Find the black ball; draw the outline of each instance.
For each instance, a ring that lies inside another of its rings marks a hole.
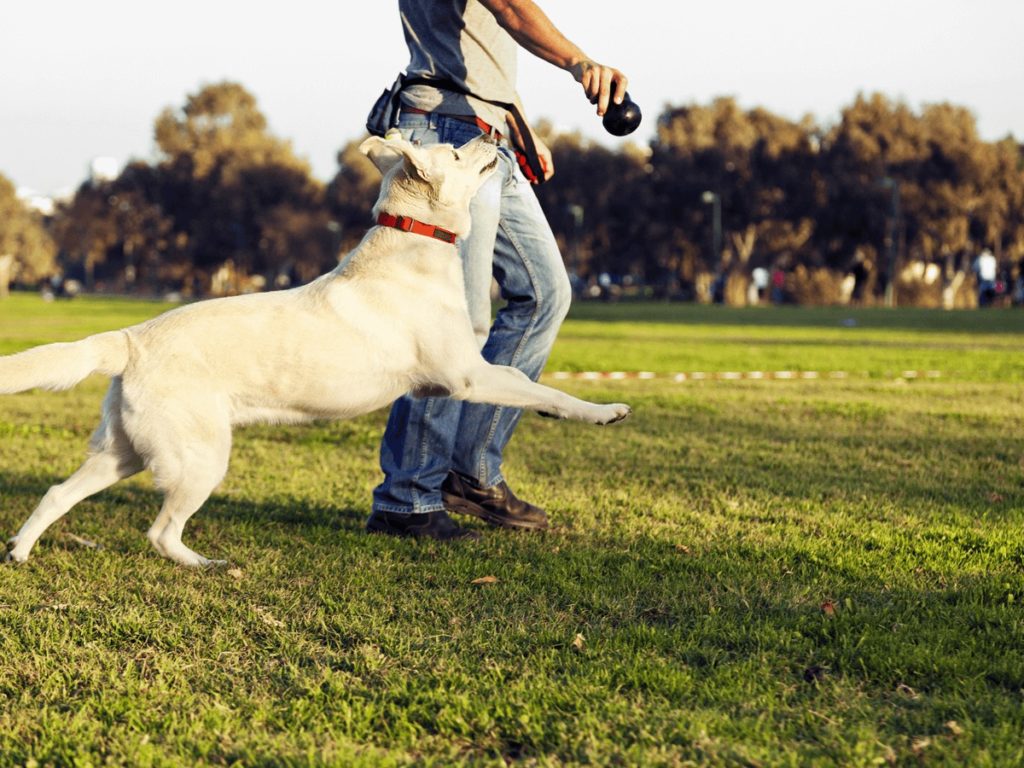
[[[625,136],[633,132],[641,124],[642,114],[638,105],[631,100],[627,91],[621,104],[610,103],[602,121],[605,129],[611,134],[617,136]]]

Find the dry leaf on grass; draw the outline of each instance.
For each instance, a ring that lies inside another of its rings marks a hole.
[[[275,617],[266,609],[258,606],[255,611],[262,621],[269,626],[280,628],[284,627],[285,623]]]
[[[494,576],[485,576],[472,580],[471,583],[475,585],[484,585],[497,583],[498,579]]]
[[[831,600],[827,600],[821,603],[820,608],[823,613],[828,616],[834,616],[836,612],[835,605]]]
[[[585,639],[582,633],[576,633],[575,637],[572,643],[573,649],[578,652],[583,652],[585,645]]]
[[[896,688],[897,692],[906,696],[912,699],[916,699],[920,696],[913,688],[908,685],[904,683],[900,683]]]
[[[64,532],[63,537],[67,540],[84,547],[96,550],[101,550],[104,548],[101,544],[85,539],[69,532]]]
[[[950,720],[945,723],[946,729],[954,736],[958,736],[962,734],[963,730],[961,726],[954,720]]]
[[[226,571],[227,575],[234,579],[239,580],[243,577],[243,572],[238,568],[231,568]]]

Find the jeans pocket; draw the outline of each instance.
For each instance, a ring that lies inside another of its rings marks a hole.
[[[399,116],[398,127],[405,139],[412,143],[424,143],[428,144],[437,143],[437,130],[431,125],[431,121],[424,116],[415,114],[407,114]]]
[[[484,132],[476,125],[449,117],[440,117],[438,124],[439,142],[452,145],[457,148],[478,137]]]
[[[508,193],[516,191],[520,184],[524,184],[529,185],[519,166],[515,153],[512,149],[505,147],[500,147],[498,153],[499,160],[505,165],[507,169],[505,173],[503,188],[504,192]]]

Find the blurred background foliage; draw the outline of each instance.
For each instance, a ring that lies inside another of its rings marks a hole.
[[[1024,147],[1011,137],[994,143],[980,139],[972,113],[947,103],[916,110],[879,94],[859,95],[835,124],[824,128],[808,117],[796,122],[758,108],[745,110],[729,97],[704,105],[665,106],[650,147],[627,142],[615,150],[541,122],[536,128],[553,149],[557,175],[537,190],[581,295],[710,300],[717,286],[720,300],[737,305],[752,301],[751,274],[759,267],[777,274],[788,301],[819,304],[881,301],[887,286],[901,305],[970,306],[972,291],[971,264],[979,251],[992,250],[1008,285],[1020,279],[1024,255]],[[340,147],[336,176],[324,185],[287,141],[272,134],[254,96],[236,82],[205,85],[179,108],[168,108],[155,119],[156,159],[128,164],[115,179],[89,179],[48,217],[33,213],[19,202],[10,183],[0,175],[0,293],[12,281],[29,288],[56,274],[82,283],[87,290],[192,296],[215,295],[300,284],[331,268],[364,235],[379,185],[379,173],[358,153],[359,136]]]

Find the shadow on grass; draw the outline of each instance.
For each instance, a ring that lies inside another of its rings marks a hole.
[[[326,503],[316,504],[305,501],[265,501],[257,502],[220,495],[214,493],[190,521],[214,521],[297,526],[298,530],[362,531],[367,513],[364,509],[334,507]],[[129,509],[132,522],[138,520],[141,525],[148,526],[159,512],[163,497],[159,491],[122,483],[107,489],[73,507],[62,520],[70,521],[79,515],[96,513],[86,511],[89,504]],[[50,487],[67,479],[29,474],[22,475],[6,473],[0,476],[0,498],[25,497],[19,507],[31,511]],[[15,520],[15,528],[22,523]]]

